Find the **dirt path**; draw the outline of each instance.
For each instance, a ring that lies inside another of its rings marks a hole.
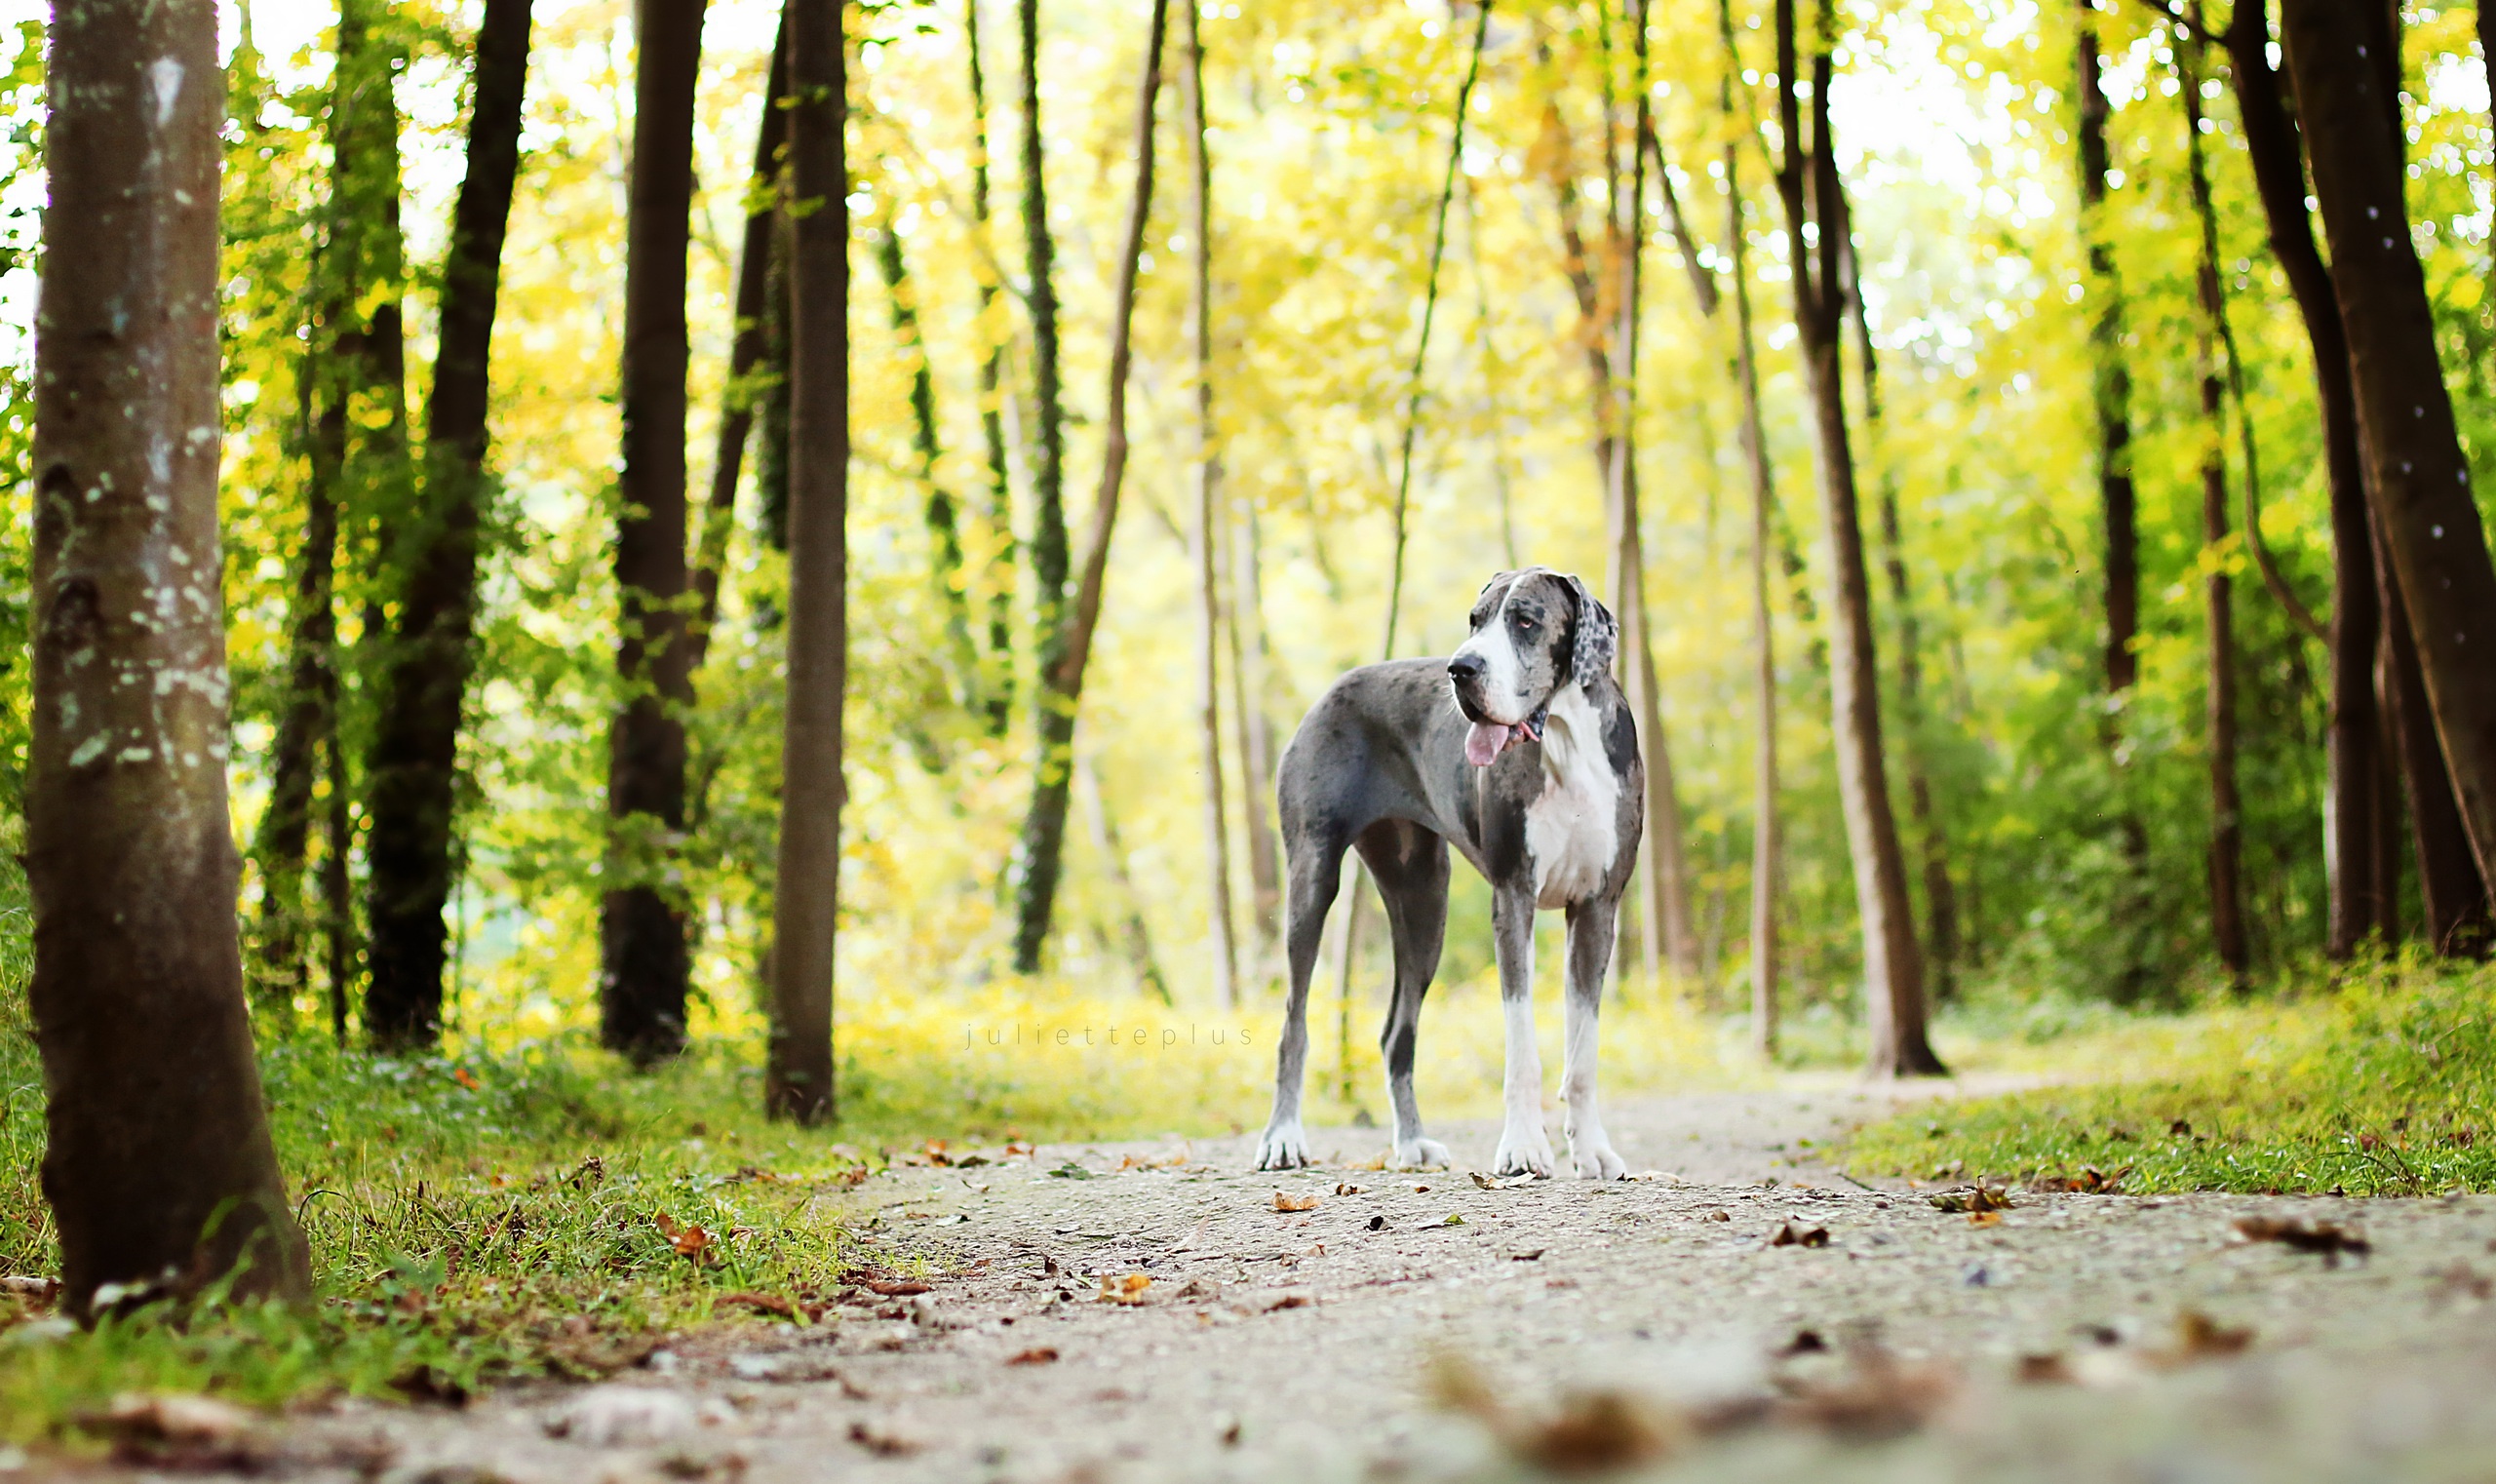
[[[1328,1166],[1279,1177],[1247,1171],[1249,1141],[1058,1147],[970,1169],[897,1169],[857,1192],[891,1251],[932,1258],[943,1272],[924,1296],[873,1296],[814,1329],[739,1324],[686,1340],[631,1376],[592,1387],[518,1387],[460,1412],[358,1407],[297,1425],[275,1467],[280,1474],[423,1481],[686,1478],[1006,1481],[1216,1479],[1323,1481],[1530,1477],[1569,1447],[1646,1457],[1659,1477],[1699,1479],[2485,1479],[2496,1475],[2496,1308],[2488,1308],[2496,1200],[2368,1201],[2025,1195],[1989,1225],[1935,1209],[1927,1192],[1863,1191],[1814,1163],[1808,1147],[1887,1107],[1859,1089],[1626,1101],[1607,1113],[1618,1148],[1646,1180],[1481,1189],[1462,1169],[1488,1167],[1496,1126],[1445,1129],[1460,1168],[1410,1175],[1359,1168],[1384,1143],[1373,1131],[1318,1130]],[[2363,1231],[2372,1254],[2337,1264],[2234,1232],[2246,1215],[2328,1220]],[[1464,1416],[1430,1399],[1449,1358],[1489,1400]],[[1590,1393],[1576,1434],[1548,1428],[1570,1393]],[[1786,1226],[1826,1243],[1768,1244]]]

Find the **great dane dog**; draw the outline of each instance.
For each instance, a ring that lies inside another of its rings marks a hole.
[[[1424,1136],[1412,1086],[1419,1010],[1442,956],[1452,845],[1494,886],[1494,933],[1505,1028],[1504,1121],[1495,1163],[1500,1174],[1552,1175],[1556,1162],[1542,1122],[1540,1070],[1532,1010],[1534,921],[1537,909],[1565,911],[1569,923],[1563,1093],[1572,1164],[1580,1177],[1610,1180],[1625,1174],[1596,1112],[1597,1016],[1620,901],[1643,827],[1644,773],[1633,718],[1612,674],[1617,623],[1578,578],[1538,566],[1494,575],[1470,611],[1471,635],[1451,659],[1393,660],[1346,673],[1311,709],[1281,760],[1277,793],[1288,865],[1287,942],[1291,976],[1273,1109],[1257,1152],[1258,1169],[1295,1168],[1310,1161],[1300,1114],[1306,1048],[1306,1004],[1324,919],[1338,893],[1344,850],[1357,847],[1383,896],[1392,936],[1395,985],[1382,1038],[1392,1115],[1393,1161],[1406,1168],[1447,1163],[1446,1147]]]

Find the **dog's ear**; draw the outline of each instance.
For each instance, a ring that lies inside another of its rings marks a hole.
[[[1610,674],[1618,648],[1618,625],[1614,616],[1591,593],[1581,579],[1573,575],[1567,579],[1578,603],[1571,657],[1571,675],[1581,684],[1592,676]]]

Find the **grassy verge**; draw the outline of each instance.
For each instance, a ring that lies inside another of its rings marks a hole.
[[[512,1054],[403,1061],[344,1056],[317,1043],[271,1046],[262,1059],[280,1152],[313,1250],[318,1302],[306,1308],[214,1303],[182,1318],[151,1309],[78,1335],[28,1298],[0,1299],[0,1443],[63,1435],[80,1416],[124,1390],[211,1391],[263,1406],[325,1390],[428,1398],[525,1373],[599,1374],[639,1358],[660,1334],[748,1306],[741,1293],[797,1301],[829,1297],[845,1272],[878,1260],[842,1228],[838,1194],[875,1154],[760,1122],[742,1076],[719,1054],[702,1054],[654,1078],[599,1077],[595,1055],[561,1046]],[[42,1144],[40,1079],[21,1022],[0,1025],[0,1077],[9,1115],[0,1125],[0,1272],[57,1272],[57,1252],[36,1181]]]
[[[1851,1141],[1846,1159],[1856,1175],[2028,1180],[2123,1171],[2122,1190],[2141,1193],[2204,1191],[2412,1194],[2496,1188],[2496,969],[2400,961],[2374,965],[2331,989],[2268,1003],[2207,1009],[2119,1039],[2125,1054],[2068,1057],[2060,1069],[2090,1078],[2069,1086],[1934,1105],[1867,1128]]]

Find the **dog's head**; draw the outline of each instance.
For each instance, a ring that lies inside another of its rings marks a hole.
[[[1467,762],[1485,766],[1517,741],[1540,738],[1551,699],[1568,686],[1609,675],[1618,642],[1615,619],[1577,577],[1539,567],[1496,574],[1482,591],[1470,614],[1471,635],[1448,663],[1456,703],[1471,725],[1466,742]]]

